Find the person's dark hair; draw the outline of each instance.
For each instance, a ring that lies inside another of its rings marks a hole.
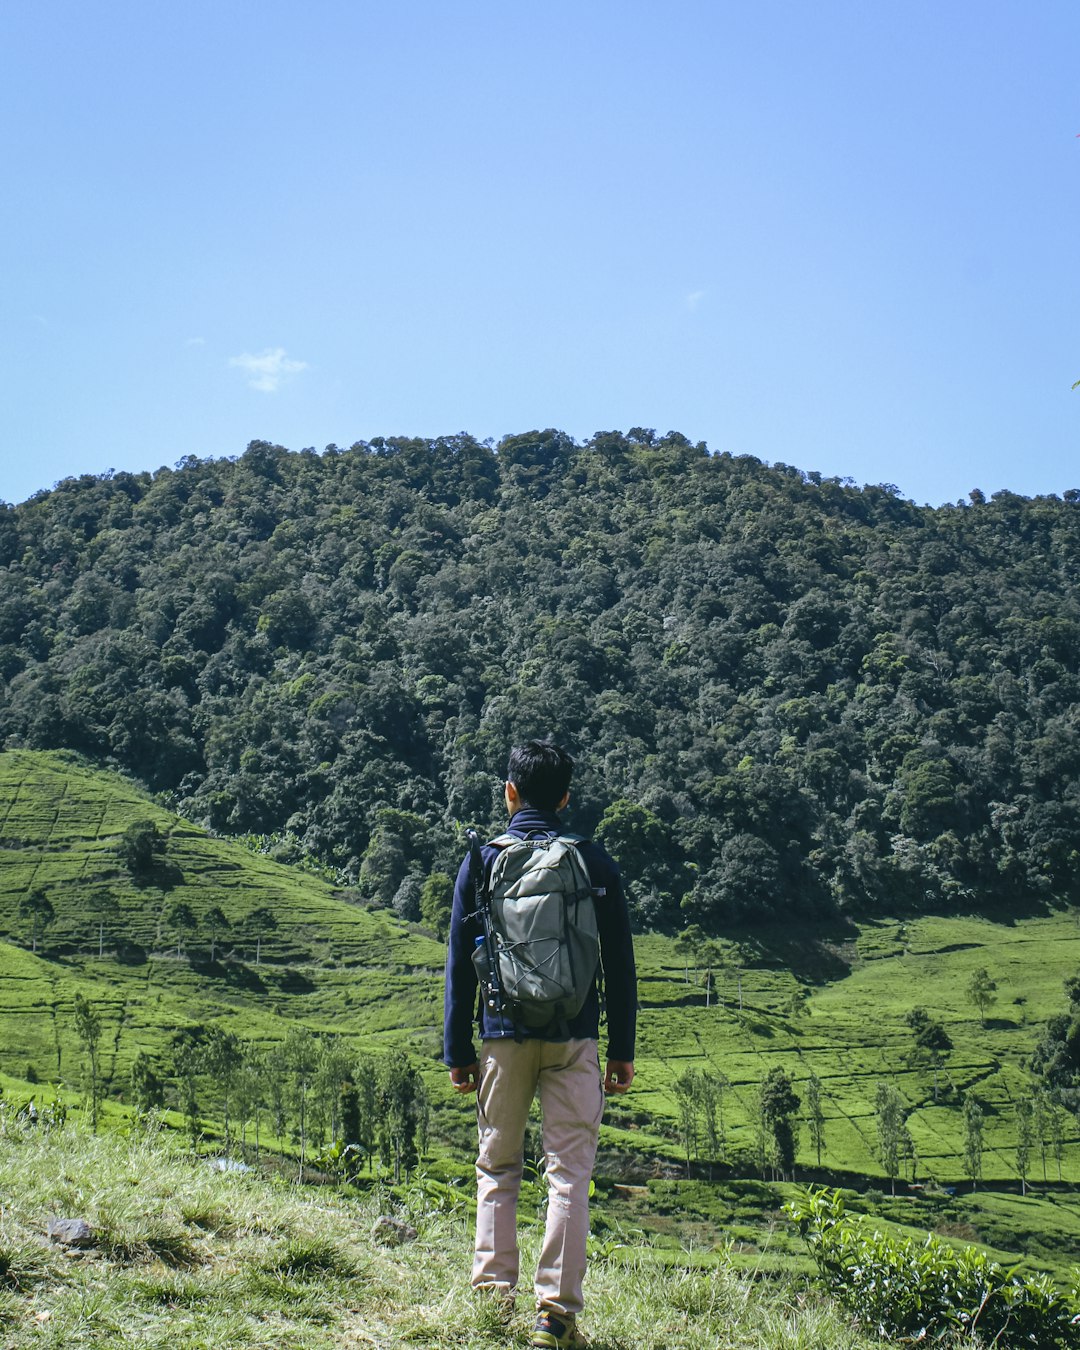
[[[561,747],[549,741],[532,740],[511,749],[506,777],[517,789],[523,803],[538,809],[552,811],[556,810],[569,788],[574,766],[573,758]]]

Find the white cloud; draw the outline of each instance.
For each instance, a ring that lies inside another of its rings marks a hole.
[[[688,293],[685,297],[686,308],[692,311],[697,309],[700,303],[707,293],[703,290],[699,290]]]
[[[190,347],[205,345],[205,338],[201,337],[191,337],[186,340],[185,346]]]
[[[258,354],[245,353],[229,359],[229,366],[241,368],[248,373],[250,387],[265,393],[275,393],[285,379],[308,368],[306,362],[291,359],[286,356],[285,349],[280,347],[266,350]]]

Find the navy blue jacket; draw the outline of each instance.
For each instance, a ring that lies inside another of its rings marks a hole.
[[[606,1003],[609,1059],[631,1062],[634,1057],[637,999],[635,962],[627,906],[617,865],[600,845],[588,841],[579,846],[594,888],[605,890],[595,899]],[[477,936],[482,935],[482,926],[476,915],[475,884],[469,855],[460,866],[454,893],[447,954],[444,1021],[444,1062],[451,1067],[465,1067],[477,1061],[473,1038],[478,982],[472,956]],[[524,838],[531,834],[566,833],[557,814],[526,806],[515,813],[505,832]],[[599,1038],[600,1003],[594,986],[584,1007],[566,1026],[571,1038]],[[509,1018],[499,1018],[484,1007],[479,1028],[481,1038],[515,1037],[515,1029]],[[485,845],[482,851],[486,869],[497,851]]]

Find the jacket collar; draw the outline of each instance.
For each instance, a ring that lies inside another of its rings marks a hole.
[[[516,834],[525,834],[531,831],[545,831],[561,833],[565,830],[563,824],[556,812],[546,811],[527,806],[516,812],[507,825],[507,831]]]

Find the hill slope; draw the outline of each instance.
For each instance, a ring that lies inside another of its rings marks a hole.
[[[70,1012],[76,992],[96,1001],[104,1024],[102,1070],[109,1089],[127,1093],[131,1063],[141,1050],[166,1067],[171,1039],[177,1031],[222,1021],[246,1039],[274,1044],[294,1022],[345,1038],[355,1049],[394,1046],[430,1057],[438,1047],[432,1036],[440,1021],[442,946],[385,914],[376,914],[338,898],[330,886],[306,871],[281,865],[179,820],[118,775],[94,770],[68,753],[10,752],[0,755],[0,930],[8,939],[0,948],[0,1069],[23,1079],[29,1065],[38,1076],[75,1080],[80,1060]],[[118,853],[124,830],[137,821],[153,821],[168,839],[164,861],[145,877],[133,877]],[[44,891],[55,913],[37,956],[10,944],[26,937],[18,905],[32,889]],[[193,933],[171,929],[168,916],[174,905],[188,905],[199,926]],[[227,919],[211,962],[206,915],[217,906]],[[270,910],[274,924],[250,922],[260,910]]]

